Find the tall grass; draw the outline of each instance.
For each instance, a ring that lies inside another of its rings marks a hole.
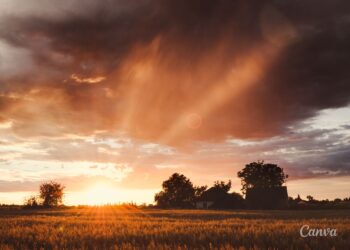
[[[36,211],[24,210],[0,210],[0,249],[158,249],[277,249],[350,249],[350,210],[314,211],[218,211],[138,209],[134,207],[110,207],[98,207],[76,208],[57,210],[40,210]],[[307,224],[314,228],[337,228],[338,237],[316,237],[302,238],[299,234],[300,226]]]

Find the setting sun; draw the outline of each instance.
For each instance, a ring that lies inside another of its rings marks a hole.
[[[103,183],[98,183],[96,184],[95,184],[84,192],[83,193],[83,199],[82,203],[86,204],[87,205],[97,205],[114,204],[118,202],[117,198],[118,198],[117,192],[113,186]]]

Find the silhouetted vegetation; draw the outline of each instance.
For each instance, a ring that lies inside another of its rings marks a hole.
[[[61,184],[57,182],[51,181],[49,182],[43,183],[40,187],[40,197],[43,201],[42,205],[48,207],[61,205],[65,187]]]
[[[158,207],[165,208],[191,208],[198,207],[199,202],[200,203],[210,204],[211,208],[219,208],[223,209],[234,208],[243,208],[243,197],[237,193],[228,194],[231,187],[231,181],[226,182],[222,181],[215,181],[213,187],[207,190],[207,186],[194,186],[192,182],[185,176],[179,173],[175,173],[170,176],[168,180],[164,181],[162,186],[163,190],[155,195],[155,201]],[[206,204],[204,208],[210,208]]]
[[[224,181],[215,181],[213,187],[218,190],[221,190],[227,193],[231,188],[232,184],[230,179],[226,184]]]
[[[245,200],[241,194],[234,192],[229,193],[232,186],[231,179],[227,182],[216,180],[211,188],[204,186],[194,186],[190,179],[182,174],[174,173],[162,184],[163,190],[155,195],[156,207],[161,208],[184,208],[239,209],[247,208],[260,209],[343,209],[350,209],[350,198],[329,200],[317,200],[311,195],[306,196],[306,200],[301,199],[300,195],[296,198],[288,197],[286,187],[282,186],[288,176],[284,174],[283,169],[274,164],[266,163],[260,161],[247,164],[243,170],[238,172],[238,176],[242,179],[242,191],[244,190],[245,196]],[[63,205],[64,185],[54,181],[50,181],[40,185],[39,195],[27,198],[24,203],[24,208],[35,208],[56,207]],[[110,204],[110,206],[118,206],[138,208],[154,208],[155,206],[143,204],[139,206],[133,203],[127,204]],[[17,207],[19,206],[0,205],[5,208]]]
[[[39,198],[38,197],[33,195],[33,196],[30,197],[26,199],[24,204],[25,208],[37,208],[41,205],[40,202]]]
[[[178,173],[174,173],[170,178],[162,183],[163,190],[155,195],[155,201],[159,207],[168,208],[192,208],[194,205],[195,198],[199,195],[204,192],[206,188],[205,186],[199,187],[195,187],[189,179],[183,175]]]
[[[265,165],[264,161],[259,161],[257,162],[253,162],[246,165],[244,169],[238,172],[238,177],[241,178],[242,188],[242,192],[245,194],[248,189],[253,188],[257,188],[268,189],[270,188],[281,187],[285,182],[289,175],[285,175],[282,168],[281,168],[275,164],[267,163]]]
[[[246,196],[246,207],[253,209],[278,209],[287,208],[288,202],[288,197],[287,188],[282,186],[285,182],[289,175],[285,175],[283,169],[275,164],[268,163],[264,163],[264,161],[258,161],[246,165],[244,169],[238,172],[238,177],[241,178],[242,187],[242,191]]]
[[[232,185],[231,181],[226,182],[222,181],[215,181],[213,186],[207,190],[207,186],[195,187],[188,178],[181,174],[175,173],[167,180],[162,183],[163,190],[155,195],[155,200],[158,207],[167,208],[190,208],[194,207],[201,208],[217,208],[224,209],[243,208],[245,207],[258,209],[275,208],[287,208],[288,196],[286,187],[281,186],[289,176],[284,174],[283,169],[274,164],[258,161],[246,165],[245,168],[238,172],[238,177],[241,178],[243,194],[246,194],[246,200],[239,194],[234,192],[229,194]]]
[[[289,208],[292,209],[304,210],[307,209],[350,209],[350,198],[345,198],[343,199],[337,198],[333,200],[326,199],[322,200],[318,200],[313,197],[310,195],[306,196],[306,200],[303,200],[298,194],[298,197],[294,199],[291,197],[289,197],[288,202]]]
[[[162,208],[180,208],[221,209],[241,209],[245,208],[252,209],[319,209],[350,208],[350,197],[343,200],[337,198],[333,201],[325,200],[319,201],[310,195],[306,196],[307,200],[302,200],[299,196],[294,199],[288,196],[287,187],[283,185],[288,177],[280,167],[275,164],[267,163],[263,161],[248,163],[242,170],[237,173],[238,177],[241,178],[242,187],[242,191],[245,195],[245,200],[241,194],[235,192],[229,193],[232,185],[231,179],[227,182],[217,180],[209,189],[205,186],[194,186],[190,179],[180,173],[175,173],[162,183],[163,190],[155,195],[156,206]]]
[[[61,184],[57,182],[53,181],[49,181],[40,185],[39,190],[39,195],[37,196],[32,196],[25,200],[24,205],[25,208],[30,208],[49,207],[56,207],[63,204],[63,200],[64,191],[65,187]]]

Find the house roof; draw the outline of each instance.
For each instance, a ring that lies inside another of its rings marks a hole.
[[[211,188],[205,191],[197,200],[198,201],[214,201],[225,198],[228,196],[229,196],[229,194],[222,190],[214,187],[211,187]]]

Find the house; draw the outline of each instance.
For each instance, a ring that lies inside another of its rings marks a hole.
[[[222,189],[218,189],[218,188],[213,187],[203,192],[203,194],[197,199],[196,204],[196,208],[201,209],[205,209],[214,208],[219,202],[220,204],[220,200],[225,199],[227,198],[228,194],[224,191]]]
[[[211,207],[214,203],[213,201],[208,201],[202,200],[204,201],[199,200],[197,201],[196,202],[196,208],[199,209],[207,209]]]
[[[221,189],[219,188],[213,187],[203,192],[203,194],[196,200],[195,207],[198,209],[225,209],[242,208],[243,206],[243,199],[241,195],[236,193],[228,193]]]
[[[247,189],[246,194],[246,203],[248,208],[253,209],[280,209],[287,208],[288,204],[288,198],[287,187],[283,186],[279,187],[263,188],[251,188]]]

